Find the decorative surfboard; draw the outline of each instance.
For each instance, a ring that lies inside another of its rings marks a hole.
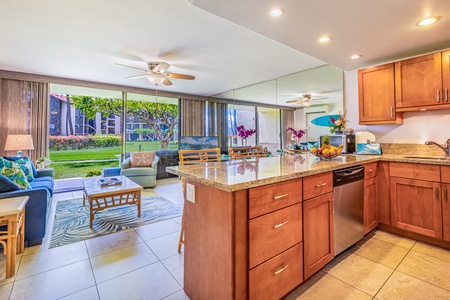
[[[328,127],[334,124],[331,122],[331,118],[338,119],[339,117],[339,115],[324,115],[326,116],[321,116],[311,120],[311,123],[318,126]]]

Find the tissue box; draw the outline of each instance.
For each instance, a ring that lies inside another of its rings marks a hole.
[[[368,155],[381,155],[382,153],[380,144],[373,143],[373,144],[362,143],[358,143],[357,146],[356,152],[357,154]]]

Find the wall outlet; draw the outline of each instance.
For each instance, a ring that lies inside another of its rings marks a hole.
[[[186,186],[186,200],[191,201],[189,202],[195,203],[195,186],[191,184],[187,183]]]

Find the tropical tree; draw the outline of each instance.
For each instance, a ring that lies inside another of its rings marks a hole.
[[[167,149],[170,141],[174,135],[174,128],[178,123],[178,105],[170,104],[131,100],[127,100],[127,118],[133,121],[146,124],[153,129],[161,145],[161,149]],[[103,98],[99,98],[87,96],[79,96],[73,95],[69,97],[73,106],[83,111],[85,115],[88,119],[94,119],[97,113],[99,113],[103,116],[108,116],[112,113],[116,115],[120,116],[122,111],[122,100],[118,99]]]

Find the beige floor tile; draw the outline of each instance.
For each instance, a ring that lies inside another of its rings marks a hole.
[[[379,230],[375,230],[372,234],[374,238],[382,240],[404,248],[411,249],[416,241],[403,237],[402,237],[389,233]]]
[[[98,289],[101,300],[116,299],[160,299],[174,293],[182,288],[159,261],[156,263],[107,281],[98,285]]]
[[[181,228],[179,224],[171,219],[161,221],[142,226],[134,228],[135,230],[144,241],[152,239],[172,233],[179,232]]]
[[[310,300],[337,299],[341,300],[348,299],[370,300],[372,297],[357,289],[323,272],[319,272],[307,281],[288,296],[284,300],[300,300],[305,299]]]
[[[182,217],[178,217],[171,219],[173,220],[179,224],[181,225],[182,219]]]
[[[381,264],[394,269],[400,264],[401,260],[405,257],[409,250],[409,249],[403,247],[397,246],[388,242],[374,238],[368,240],[363,243],[358,243],[358,245],[352,249],[353,253],[354,253]]]
[[[60,298],[60,299],[69,300],[98,300],[100,299],[98,293],[97,288],[94,286],[78,292],[65,297]]]
[[[411,251],[402,262],[397,269],[399,271],[407,274],[445,289],[450,290],[450,281],[447,279],[450,278],[450,263],[430,256],[413,251]]]
[[[180,253],[182,254],[177,254],[161,261],[166,268],[182,287],[184,287],[184,253]]]
[[[189,297],[185,294],[184,290],[179,290],[179,291],[172,294],[166,297],[162,298],[162,300],[189,300]]]
[[[88,250],[89,256],[90,258],[110,252],[136,244],[141,243],[143,240],[139,236],[134,229],[127,229],[129,230],[120,231],[115,233],[102,236],[86,240],[85,242]]]
[[[58,193],[54,194],[52,198],[53,202],[57,201],[61,201],[73,199],[73,193],[71,192],[67,192],[63,193]]]
[[[450,299],[450,291],[448,291],[403,273],[396,271],[388,280],[376,296],[376,299],[382,300],[401,299],[406,299],[411,300],[415,299],[422,300],[430,299],[428,300]]]
[[[77,190],[79,191],[73,191],[72,194],[73,199],[79,199],[81,198],[82,200],[83,196],[83,191],[81,190]]]
[[[101,255],[91,258],[91,263],[97,284],[108,280],[159,261],[157,258],[145,243],[140,243],[134,245]]]
[[[430,245],[419,242],[417,242],[412,249],[414,251],[434,257],[450,263],[450,251],[442,248],[440,248]]]
[[[178,253],[179,232],[174,233],[170,234],[150,240],[146,241],[146,243],[160,260],[176,255]]]
[[[26,255],[34,253],[41,251],[49,250],[48,249],[48,247],[46,247],[42,244],[40,245],[38,245],[30,247],[26,247],[23,254]]]
[[[11,300],[18,299],[42,299],[44,300],[60,298],[74,293],[95,285],[95,283],[89,260],[87,258],[86,260],[48,271],[40,274],[15,281],[11,295]]]
[[[325,271],[330,275],[372,296],[374,296],[392,273],[393,269],[387,267],[358,255],[350,253],[345,253],[326,266]]]
[[[31,253],[32,254],[23,255],[17,275],[17,279],[20,279],[51,270],[77,262],[88,259],[88,253],[84,241],[54,248],[48,250]]]
[[[12,290],[13,284],[13,282],[9,282],[11,283],[7,283],[0,285],[0,299],[9,299]]]
[[[7,278],[6,277],[6,256],[1,251],[0,256],[0,285],[4,285],[13,282],[16,278],[20,264],[21,260],[23,256],[22,254],[17,254],[16,257],[16,262],[15,275],[11,277]],[[1,296],[0,299],[2,299]]]

